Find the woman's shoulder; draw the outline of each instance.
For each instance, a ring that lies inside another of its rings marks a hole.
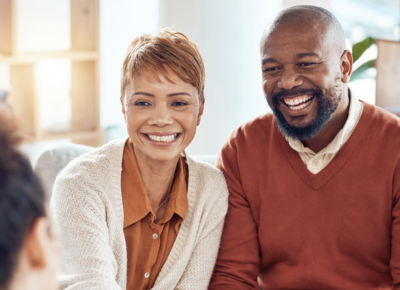
[[[226,180],[222,172],[217,168],[207,163],[199,161],[187,156],[187,160],[189,167],[189,187],[193,186],[196,193],[201,195],[201,197],[206,197],[210,201],[217,199],[227,200],[229,194],[227,186]]]
[[[122,157],[125,140],[115,140],[80,156],[71,161],[59,174],[55,181],[53,189],[53,195],[63,191],[71,192],[68,194],[73,194],[84,191],[88,193],[93,191],[100,192],[115,192],[114,187],[120,180],[122,165]]]
[[[59,174],[58,178],[63,177],[63,178],[72,177],[82,177],[89,176],[96,177],[98,174],[100,179],[102,175],[110,174],[114,171],[121,171],[122,165],[122,158],[125,140],[114,140],[98,148],[92,150],[76,158],[69,163]]]

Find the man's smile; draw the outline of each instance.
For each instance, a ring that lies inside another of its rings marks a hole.
[[[303,115],[307,113],[312,109],[312,105],[316,99],[314,95],[308,94],[310,95],[301,95],[293,97],[284,97],[279,100],[282,105],[283,109],[287,115],[294,116],[296,116]]]

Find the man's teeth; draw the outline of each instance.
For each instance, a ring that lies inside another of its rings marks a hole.
[[[306,103],[302,104],[298,106],[290,106],[288,107],[292,110],[299,110],[307,106],[308,104],[309,103]]]
[[[290,99],[284,99],[284,102],[291,108],[289,109],[295,110],[299,110],[307,106],[308,102],[313,96],[312,95],[310,96],[305,96],[300,98]]]
[[[147,134],[147,135],[151,140],[159,142],[171,142],[175,140],[177,138],[178,134],[162,136],[153,135]]]

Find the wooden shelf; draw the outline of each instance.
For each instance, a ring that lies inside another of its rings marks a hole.
[[[20,134],[25,137],[26,142],[67,138],[76,143],[92,146],[99,146],[103,142],[99,116],[99,0],[70,0],[71,10],[71,49],[64,51],[46,51],[28,52],[16,51],[16,38],[17,26],[16,15],[16,0],[0,0],[0,63],[5,63],[9,65],[10,84],[13,88],[8,100],[19,126]],[[70,87],[71,117],[69,126],[70,130],[65,132],[51,133],[40,127],[40,117],[43,112],[39,105],[41,101],[40,86],[41,82],[36,68],[41,60],[68,59],[71,63]]]
[[[98,51],[41,51],[39,52],[19,52],[15,54],[11,55],[5,55],[0,54],[0,62],[5,62],[11,64],[28,64],[35,63],[42,60],[53,59],[69,59],[72,61],[88,61],[97,60],[99,56]]]
[[[101,145],[102,145],[102,141],[103,135],[102,131],[99,128],[98,130],[84,131],[71,131],[55,133],[46,132],[42,132],[38,139],[43,140],[67,139],[71,139],[73,143],[83,144],[85,145],[97,147]]]

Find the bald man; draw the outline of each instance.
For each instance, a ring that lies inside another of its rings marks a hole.
[[[216,166],[222,170],[227,180],[230,193],[230,202],[219,254],[209,289],[400,289],[400,119],[381,109],[360,101],[349,92],[348,85],[352,70],[352,55],[345,47],[344,33],[336,18],[327,10],[311,6],[297,6],[282,11],[264,31],[260,48],[264,94],[274,113],[263,115],[243,125],[234,131],[221,150]]]

